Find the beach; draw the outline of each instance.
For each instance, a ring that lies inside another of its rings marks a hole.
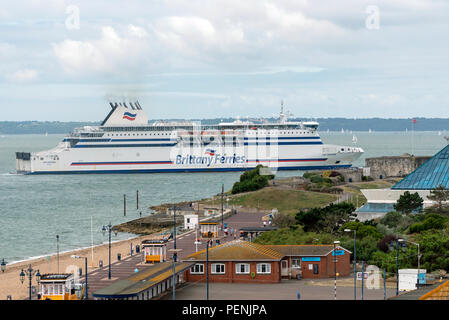
[[[6,300],[9,294],[12,300],[28,299],[29,294],[29,279],[27,276],[23,284],[20,282],[20,274],[22,269],[27,269],[30,264],[33,270],[39,270],[41,275],[49,273],[58,273],[58,256],[56,253],[51,255],[49,259],[45,256],[8,264],[6,268],[5,272],[0,272],[0,300]],[[93,260],[92,257],[92,247],[85,248],[59,253],[59,273],[72,273],[79,268],[82,268],[82,279],[85,275],[85,259],[75,259],[70,256],[77,255],[83,257],[87,257],[88,273],[99,268],[99,261],[103,260],[103,267],[108,267],[108,243],[99,245],[93,247]],[[150,234],[145,236],[137,236],[130,239],[111,242],[111,262],[117,261],[117,253],[121,254],[122,259],[130,255],[132,246],[135,255],[135,245],[140,245],[142,241],[152,236]],[[34,276],[31,283],[34,286],[38,285]]]

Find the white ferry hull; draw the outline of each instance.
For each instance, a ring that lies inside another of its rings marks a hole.
[[[154,124],[148,126],[148,119],[138,103],[130,109],[124,104],[119,106],[111,104],[112,109],[100,126],[77,129],[51,150],[33,153],[16,152],[16,168],[18,173],[31,174],[128,173],[189,172],[240,171],[251,169],[260,164],[269,167],[272,171],[281,170],[298,170],[329,169],[349,167],[364,151],[360,148],[329,145],[323,144],[317,132],[317,122],[287,122],[282,112],[279,123],[265,123],[257,125],[247,122],[221,123],[217,125],[203,126],[191,123]]]
[[[263,153],[257,152],[256,147],[247,147],[241,152],[236,149],[221,153],[217,152],[213,155],[201,155],[203,148],[193,149],[189,152],[180,152],[175,155],[170,155],[173,151],[171,147],[131,148],[126,148],[126,152],[121,152],[113,148],[103,148],[94,151],[90,148],[76,148],[62,149],[54,159],[43,158],[36,156],[28,160],[17,159],[17,172],[26,174],[101,173],[146,173],[169,172],[205,172],[228,171],[242,171],[251,169],[260,164],[269,167],[273,170],[302,170],[346,168],[351,166],[353,161],[360,157],[361,153],[349,152],[351,153],[338,152],[334,154],[323,154],[323,149],[327,145],[300,147],[296,145],[278,147],[274,147]],[[278,149],[270,155],[269,151],[273,149]]]

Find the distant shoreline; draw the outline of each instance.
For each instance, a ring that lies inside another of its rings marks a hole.
[[[412,118],[361,118],[357,119],[351,118],[336,118],[314,118],[314,120],[320,123],[319,130],[321,132],[329,130],[335,132],[341,131],[342,129],[357,132],[366,132],[370,130],[380,132],[414,131],[449,131],[449,118],[413,118],[417,121],[414,123]],[[15,134],[65,134],[73,131],[74,128],[86,126],[98,126],[101,122],[75,121],[68,122],[54,121],[0,121],[0,135]],[[231,122],[235,120],[234,118],[216,118],[212,119],[186,119],[189,121],[197,121],[207,125],[219,124],[221,122]],[[290,121],[310,121],[310,118],[291,118]],[[165,119],[162,121],[180,121],[180,119]],[[260,119],[255,119],[249,118],[249,121],[260,122]],[[275,121],[275,118],[264,118],[264,120],[271,121]],[[150,124],[157,120],[149,120]]]

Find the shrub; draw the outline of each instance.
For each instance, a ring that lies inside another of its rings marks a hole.
[[[430,213],[432,214],[427,214],[422,222],[413,224],[410,227],[410,233],[419,233],[426,230],[435,229],[442,229],[445,227],[445,223],[448,219],[438,214],[434,214]]]
[[[234,183],[232,190],[232,194],[251,191],[255,191],[268,186],[268,181],[275,177],[272,175],[260,175],[260,171],[261,165],[258,165],[255,169],[248,171],[244,172],[240,177],[240,181]]]
[[[380,220],[380,224],[381,223],[391,228],[392,228],[398,225],[402,218],[402,214],[398,212],[389,212]]]

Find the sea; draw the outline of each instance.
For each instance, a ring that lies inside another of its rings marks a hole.
[[[65,135],[53,134],[33,135],[0,135],[0,261],[3,257],[8,263],[26,260],[31,258],[48,256],[52,254],[105,243],[108,238],[101,233],[102,226],[119,224],[151,213],[150,206],[171,202],[176,202],[207,198],[220,193],[222,182],[227,191],[238,180],[241,172],[200,173],[111,174],[91,175],[15,175],[15,151],[29,152],[47,150],[57,145]],[[320,132],[324,143],[363,147],[365,154],[353,166],[364,166],[366,157],[409,154],[432,156],[448,143],[441,132]],[[301,171],[280,171],[275,176],[284,177],[303,175]],[[113,241],[131,238],[133,234],[120,233],[111,236]],[[126,195],[127,210],[124,216],[124,195]],[[137,189],[139,193],[139,210],[136,199]]]

